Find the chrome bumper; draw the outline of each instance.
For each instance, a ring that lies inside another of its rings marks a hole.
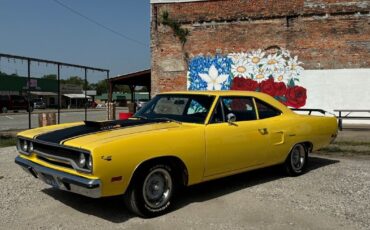
[[[67,191],[83,195],[88,197],[97,198],[101,197],[101,183],[99,179],[89,179],[82,177],[59,171],[54,169],[48,168],[25,159],[18,156],[15,159],[15,163],[19,165],[27,172],[33,176],[56,188]]]

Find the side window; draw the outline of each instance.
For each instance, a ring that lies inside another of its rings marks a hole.
[[[236,117],[236,121],[244,121],[255,120],[257,119],[256,115],[256,111],[253,102],[252,98],[248,97],[226,97],[222,99],[222,100],[224,107],[224,113],[226,117],[228,113],[233,113]]]
[[[211,123],[220,123],[224,122],[223,112],[222,109],[222,105],[221,101],[218,101],[218,102],[215,108],[214,112],[212,116]]]
[[[281,113],[281,111],[280,111],[268,104],[258,99],[255,99],[257,108],[259,115],[259,119],[263,119],[272,117],[279,116]]]

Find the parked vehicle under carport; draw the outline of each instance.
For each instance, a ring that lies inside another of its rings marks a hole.
[[[46,109],[46,103],[42,100],[44,99],[38,98],[36,99],[34,99],[33,102],[33,107],[36,109]]]
[[[1,96],[0,97],[0,112],[5,113],[6,113],[10,110],[14,111],[25,110],[28,112],[30,111],[32,112],[34,108],[32,103],[29,104],[27,98],[23,96],[17,95],[3,95]]]

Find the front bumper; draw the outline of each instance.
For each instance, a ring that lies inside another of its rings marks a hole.
[[[56,188],[67,191],[83,195],[88,197],[97,198],[101,197],[101,181],[98,179],[90,179],[78,176],[63,172],[40,165],[26,159],[16,156],[15,162],[23,168],[27,172],[33,176]]]

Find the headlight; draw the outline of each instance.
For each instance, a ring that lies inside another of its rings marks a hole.
[[[92,159],[91,154],[88,159],[87,166],[88,169],[91,170],[92,170]]]
[[[29,153],[33,152],[33,148],[34,150],[33,146],[33,142],[29,142]]]
[[[80,153],[80,156],[78,161],[78,165],[80,168],[84,168],[84,167],[86,163],[86,158],[84,154],[82,153]]]
[[[21,147],[22,151],[27,152],[28,152],[28,142],[25,140],[23,140],[23,144],[21,141]]]
[[[28,156],[33,152],[34,148],[32,141],[27,140],[20,138],[18,138],[17,143],[17,149],[21,154],[28,155]]]

